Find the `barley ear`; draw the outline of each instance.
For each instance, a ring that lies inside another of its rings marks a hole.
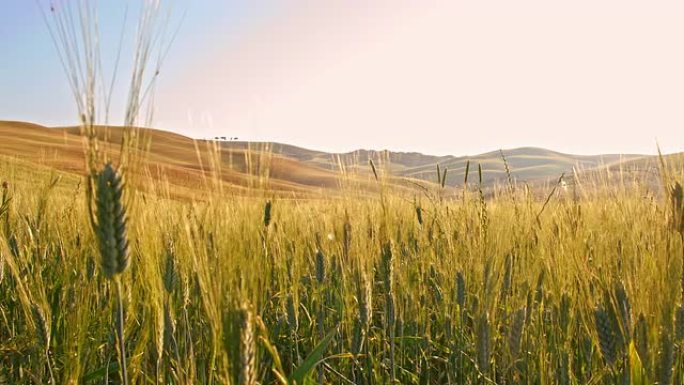
[[[458,271],[456,277],[456,302],[459,306],[459,310],[462,312],[464,310],[466,299],[466,286],[464,274],[462,271]]]
[[[632,309],[626,289],[623,281],[618,281],[615,286],[615,294],[617,310],[622,333],[624,337],[624,343],[628,345],[632,336],[633,328],[633,324]]]
[[[36,329],[37,336],[41,345],[42,345],[43,349],[47,350],[50,344],[50,328],[48,323],[44,312],[41,307],[36,304],[32,304],[31,311],[35,325]]]
[[[379,181],[379,177],[377,171],[377,170],[374,163],[372,159],[369,159],[369,164],[371,168],[376,181]]]
[[[263,224],[265,228],[268,228],[271,222],[272,216],[272,203],[269,199],[269,201],[267,201],[265,205],[264,210]]]
[[[522,339],[522,335],[526,317],[526,308],[522,307],[517,310],[513,315],[512,323],[511,324],[508,338],[508,342],[509,348],[513,361],[516,359],[520,349]]]
[[[616,361],[616,339],[611,320],[607,311],[600,307],[594,311],[595,320],[595,324],[599,340],[599,346],[603,357],[607,364],[612,367]]]
[[[178,275],[175,257],[175,253],[173,249],[173,245],[170,245],[168,251],[167,249],[164,276],[164,288],[169,295],[173,294],[177,286],[178,282]]]
[[[97,176],[97,191],[96,195],[97,213],[96,231],[100,247],[102,267],[104,273],[107,278],[112,278],[116,275],[124,272],[129,264],[129,260],[126,212],[123,201],[123,184],[121,176],[109,162]]]
[[[423,220],[422,209],[420,205],[416,204],[415,210],[416,214],[416,217],[419,224],[421,227],[423,224]]]
[[[247,304],[243,304],[240,311],[240,365],[238,383],[240,385],[257,385],[256,359],[255,326],[254,316],[250,306]]]
[[[326,260],[324,253],[319,249],[316,251],[315,262],[316,278],[319,284],[324,283],[326,275]]]
[[[477,361],[479,369],[482,373],[486,374],[489,370],[490,356],[490,333],[489,316],[487,312],[485,312],[478,318],[477,329]]]
[[[373,289],[372,284],[364,270],[360,274],[358,285],[359,315],[360,322],[365,332],[366,332],[370,329],[372,321],[372,291]]]

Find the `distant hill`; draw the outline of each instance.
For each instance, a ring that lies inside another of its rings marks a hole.
[[[477,180],[477,165],[481,165],[483,172],[483,182],[489,186],[507,179],[502,153],[516,181],[534,184],[555,179],[563,173],[570,174],[575,169],[589,170],[616,167],[620,165],[652,167],[655,157],[634,154],[624,155],[613,154],[585,156],[565,154],[535,147],[516,148],[470,156],[437,156],[403,152],[362,150],[345,153],[328,153],[280,143],[197,140],[170,132],[150,128],[139,131],[149,145],[145,158],[146,176],[167,180],[175,189],[189,193],[206,180],[204,170],[217,161],[209,149],[213,146],[221,146],[221,178],[226,185],[244,191],[266,180],[272,190],[286,194],[306,195],[338,190],[343,180],[352,181],[360,189],[371,189],[375,187],[368,162],[372,159],[379,172],[391,174],[390,183],[404,187],[413,185],[408,180],[436,183],[437,164],[442,171],[447,168],[447,185],[457,187],[462,185],[465,177],[466,164],[470,162],[470,182]],[[46,165],[66,172],[79,174],[84,172],[84,160],[83,141],[76,127],[48,127],[24,122],[0,121],[0,154]],[[123,131],[118,126],[107,129],[100,128],[100,136],[108,141],[102,144],[116,156]]]
[[[558,178],[562,173],[570,174],[575,170],[587,170],[599,167],[614,166],[621,162],[645,160],[653,157],[643,155],[631,154],[572,155],[534,147],[525,147],[487,153],[471,156],[436,156],[410,152],[359,150],[347,153],[326,153],[278,143],[263,143],[259,145],[270,147],[273,153],[303,162],[312,166],[332,170],[339,170],[341,164],[349,168],[370,172],[369,160],[373,159],[376,163],[384,163],[393,175],[428,181],[436,182],[437,164],[441,171],[447,169],[447,186],[459,186],[463,185],[467,163],[470,162],[470,182],[475,181],[478,165],[482,166],[484,183],[489,184],[507,179],[506,169],[503,158],[505,158],[513,177],[522,182],[536,182],[542,180]],[[244,149],[248,146],[259,146],[253,143],[239,142],[221,142],[226,149]]]

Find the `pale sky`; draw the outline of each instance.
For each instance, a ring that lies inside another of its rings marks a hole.
[[[243,140],[273,140],[321,150],[342,151],[365,148],[461,155],[522,146],[537,146],[570,153],[655,153],[657,140],[665,152],[684,151],[684,1],[578,0],[366,1],[340,0],[303,1],[202,1],[192,2],[175,1],[174,12],[187,14],[163,67],[156,96],[155,126],[195,137],[236,136]],[[59,62],[35,4],[24,0],[11,0],[10,13],[0,14],[0,49],[11,54],[0,59],[0,119],[26,120],[46,124],[74,123],[76,115]],[[120,18],[108,17],[102,24],[116,26]]]

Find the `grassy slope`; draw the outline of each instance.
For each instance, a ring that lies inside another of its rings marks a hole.
[[[474,181],[478,163],[482,166],[484,182],[489,184],[506,179],[505,167],[499,151],[471,156],[434,156],[412,153],[360,150],[348,153],[334,154],[306,149],[290,145],[273,143],[221,142],[221,179],[236,191],[242,191],[263,182],[264,170],[268,170],[268,184],[271,189],[282,194],[312,195],[328,194],[340,188],[340,164],[346,169],[357,187],[371,188],[369,159],[373,159],[381,170],[388,170],[395,176],[435,182],[436,164],[449,170],[447,184],[457,186],[463,183],[467,161],[471,162],[470,177]],[[0,145],[0,154],[39,163],[70,173],[82,173],[84,169],[82,143],[77,127],[49,128],[29,123],[0,121],[0,134],[4,139]],[[212,162],[211,142],[197,141],[181,135],[154,129],[143,129],[144,143],[149,143],[145,164],[146,175],[159,180],[162,174],[180,195],[187,195],[205,180],[203,172]],[[581,156],[560,153],[538,148],[527,147],[503,151],[515,178],[532,184],[557,178],[562,173],[570,174],[575,166],[579,169],[592,169],[605,166],[614,166],[623,162],[630,165],[654,163],[653,157],[634,155],[611,155]],[[121,140],[121,129],[115,127],[107,130],[109,146],[115,157]]]
[[[329,189],[338,187],[338,176],[330,171],[310,166],[285,157],[264,155],[257,151],[232,150],[222,152],[221,178],[225,183],[238,191],[259,183],[258,172],[260,166],[270,169],[268,184],[273,191],[285,193],[311,194],[320,189]],[[84,155],[82,141],[77,128],[49,128],[29,123],[0,121],[0,135],[4,138],[0,145],[0,155],[7,156],[77,174],[84,173]],[[149,150],[145,153],[145,174],[159,180],[164,175],[166,180],[178,191],[191,189],[205,182],[206,171],[212,163],[213,154],[207,142],[196,142],[190,138],[167,132],[146,128],[142,133],[144,143],[149,143]],[[101,129],[102,139],[106,136],[111,144],[102,143],[103,147],[116,159],[122,134],[121,128]],[[250,157],[251,173],[246,168],[248,155]]]

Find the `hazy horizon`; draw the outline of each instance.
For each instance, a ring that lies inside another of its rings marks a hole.
[[[564,4],[527,0],[512,4],[502,1],[417,2],[407,1],[376,1],[371,4],[335,0],[310,4],[303,1],[237,1],[192,3],[174,2],[172,26],[184,21],[163,65],[156,94],[154,127],[193,137],[236,136],[243,140],[280,142],[323,151],[346,152],[362,148],[442,155],[473,155],[502,148],[537,147],[572,154],[629,153],[656,154],[656,139],[665,153],[684,151],[684,139],[680,133],[684,123],[684,53],[680,48],[684,5],[674,1],[653,2],[585,0]],[[22,120],[51,126],[75,124],[77,116],[66,78],[36,3],[12,0],[0,16],[0,50],[7,55],[0,65],[0,120]],[[124,7],[100,1],[103,60],[109,65],[123,21]],[[117,91],[127,85],[125,52]],[[122,101],[113,103],[114,111],[121,110]],[[135,30],[126,28],[127,39]],[[120,124],[115,113],[112,124]]]

